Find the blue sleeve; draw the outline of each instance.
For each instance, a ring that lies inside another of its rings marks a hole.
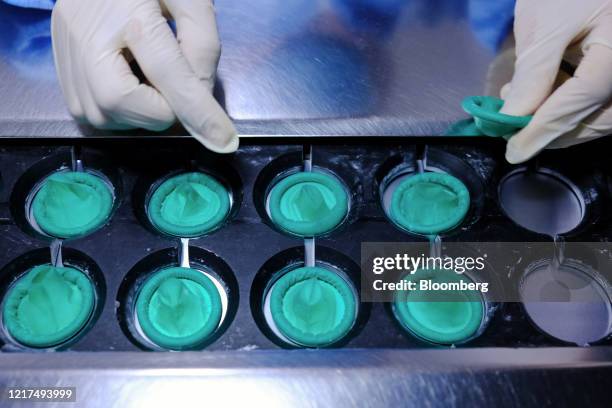
[[[490,49],[497,50],[502,44],[504,40],[511,31],[514,17],[515,0],[470,0],[469,5],[469,15],[470,21],[473,31],[479,40]]]
[[[17,6],[19,7],[30,8],[46,10],[51,10],[54,5],[56,0],[0,0],[11,5]]]

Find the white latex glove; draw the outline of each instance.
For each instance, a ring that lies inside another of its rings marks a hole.
[[[516,64],[512,81],[501,90],[505,104],[501,112],[512,115],[535,115],[529,125],[509,140],[505,158],[511,163],[519,163],[529,159],[545,148],[564,147],[612,134],[612,0],[517,0],[515,12]],[[581,49],[583,56],[574,75],[555,89],[561,61],[568,50]]]
[[[58,0],[52,14],[52,29],[53,47],[57,73],[71,114],[80,121],[89,123],[98,128],[113,129],[143,128],[154,131],[164,130],[173,124],[176,115],[190,134],[212,151],[226,153],[235,151],[238,146],[238,137],[231,121],[212,95],[217,65],[220,54],[220,45],[212,0]],[[127,62],[133,56],[151,85],[140,83]],[[173,34],[165,16],[171,16],[177,23],[177,38]]]

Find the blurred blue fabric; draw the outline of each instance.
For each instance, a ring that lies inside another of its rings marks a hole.
[[[418,20],[430,26],[434,26],[453,19],[466,19],[479,42],[492,51],[497,51],[512,29],[515,0],[331,0],[332,5],[343,19],[352,29],[376,34],[383,39],[394,30],[399,17],[406,11],[416,16]]]
[[[400,16],[406,15],[431,27],[450,20],[462,20],[467,21],[475,38],[493,52],[497,51],[512,29],[515,0],[324,0],[349,30],[379,42],[384,42],[396,29]],[[230,46],[246,43],[251,46],[277,45],[274,40],[291,38],[295,41],[303,41],[304,30],[322,30],[317,25],[317,14],[323,9],[309,0],[259,0],[253,3],[242,0],[217,0],[218,17],[222,40]],[[50,11],[57,0],[0,0],[0,52],[4,58],[26,75],[44,77],[53,75],[53,62],[50,31]],[[340,69],[357,69],[360,76],[364,75],[357,67],[363,64],[349,50],[342,53],[345,62],[335,61],[333,65]],[[314,49],[333,54],[335,49],[323,40]],[[249,40],[235,38],[249,32]],[[312,70],[313,66],[303,66],[304,71]],[[284,50],[288,58],[296,55]],[[242,30],[234,30],[237,24]],[[262,55],[268,52],[262,48]],[[304,49],[299,46],[295,51]]]
[[[401,10],[412,4],[417,10],[422,19],[430,23],[435,23],[447,15],[467,15],[474,34],[482,44],[492,50],[497,50],[512,28],[513,17],[515,0],[330,0],[349,21],[351,25],[370,29],[383,35],[391,32]],[[277,26],[284,24],[290,27],[295,27],[297,22],[281,17],[287,13],[283,10],[289,7],[293,9],[300,8],[300,13],[293,13],[294,16],[309,17],[308,10],[316,10],[316,6],[310,7],[308,1],[298,0],[285,4],[276,0],[260,0],[257,9],[258,18],[235,23],[244,24],[251,21],[265,22],[266,26]],[[9,4],[21,7],[46,10],[51,10],[57,0],[0,0]],[[224,16],[224,9],[230,4],[235,7],[255,7],[239,0],[224,0],[224,5],[219,7],[221,20]],[[274,19],[275,14],[279,19]]]
[[[498,50],[507,36],[512,30],[514,15],[515,0],[470,0],[468,6],[468,13],[470,24],[474,33],[481,43],[494,51]]]
[[[39,9],[47,10],[51,10],[54,5],[56,0],[2,0],[6,3],[17,6],[21,7]]]
[[[27,9],[16,7],[0,1],[0,58],[16,68],[16,73],[37,80],[55,80],[55,73],[51,42],[50,18],[51,14],[47,9]]]

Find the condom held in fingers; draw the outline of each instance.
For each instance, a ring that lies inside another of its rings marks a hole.
[[[152,223],[157,229],[166,234],[181,237],[195,237],[203,235],[217,228],[228,216],[231,204],[229,191],[218,181],[205,173],[192,172],[178,175],[168,179],[156,188],[151,197],[148,204],[148,214]]]
[[[136,305],[136,313],[140,327],[149,340],[161,347],[173,350],[187,349],[196,347],[206,341],[218,328],[222,314],[222,302],[218,291],[211,279],[201,272],[193,269],[176,267],[161,269],[146,280],[137,296]]]
[[[464,111],[472,116],[472,119],[465,120],[458,122],[452,126],[446,135],[461,136],[485,136],[509,138],[528,125],[533,116],[515,116],[499,113],[505,102],[498,98],[487,96],[471,96],[464,99],[462,103],[462,107]]]
[[[9,290],[6,296],[3,310],[4,324],[11,336],[18,342],[24,345],[37,348],[43,348],[56,346],[70,339],[80,332],[91,316],[94,306],[95,289],[93,283],[85,274],[78,270],[70,267],[56,267],[49,265],[40,265],[32,269],[21,277],[17,281]]]
[[[303,267],[286,273],[274,283],[271,289],[270,302],[270,308],[273,320],[280,332],[291,341],[299,345],[310,347],[319,347],[335,343],[344,337],[350,330],[354,323],[357,305],[354,293],[349,283],[339,275],[329,270],[318,267]]]
[[[500,113],[500,111],[504,105],[504,100],[490,96],[471,96],[464,99],[461,105],[464,111],[473,116],[473,123],[465,122],[465,136],[469,136],[474,133],[486,136],[509,138],[529,124],[533,116],[513,116]],[[457,128],[452,132],[461,137],[461,130]]]
[[[470,203],[470,197],[468,189],[460,180],[448,174],[428,172],[428,173],[416,174],[406,178],[401,182],[393,193],[391,202],[390,215],[393,221],[403,228],[411,232],[425,235],[441,233],[452,229],[463,221],[469,209]]]
[[[284,230],[299,236],[314,236],[327,233],[336,228],[344,219],[348,212],[348,195],[342,184],[334,177],[325,173],[313,172],[300,172],[284,178],[273,187],[269,196],[269,211],[272,221]]]
[[[113,205],[113,194],[106,182],[98,176],[84,172],[58,172],[45,179],[40,189],[36,194],[32,203],[32,214],[37,224],[42,231],[57,238],[72,238],[85,235],[104,225],[109,219]]]

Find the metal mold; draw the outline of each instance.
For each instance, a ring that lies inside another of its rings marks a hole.
[[[250,303],[252,315],[260,330],[274,343],[285,348],[300,348],[301,346],[282,335],[276,327],[270,313],[269,297],[271,289],[276,281],[286,272],[305,266],[304,258],[305,254],[303,247],[294,247],[272,256],[261,268],[253,281],[250,293]],[[329,248],[318,247],[317,260],[315,265],[335,272],[349,283],[353,290],[358,303],[353,327],[345,337],[332,344],[325,346],[325,348],[335,348],[344,346],[357,335],[366,323],[370,313],[370,303],[359,303],[359,286],[360,272],[358,266],[345,256]]]
[[[178,251],[166,249],[149,255],[136,264],[127,274],[122,283],[117,296],[117,318],[124,333],[132,342],[143,349],[160,351],[165,350],[152,342],[145,334],[140,327],[135,310],[135,306],[137,295],[145,280],[153,273],[162,268],[170,266],[180,266]],[[198,248],[193,247],[189,249],[191,256],[190,267],[201,272],[211,280],[217,289],[221,298],[222,308],[222,316],[216,331],[204,342],[198,345],[195,349],[203,349],[216,341],[225,331],[230,326],[238,308],[239,294],[237,282],[229,266],[221,259],[213,254]]]
[[[141,175],[136,182],[132,194],[133,209],[137,218],[145,228],[154,233],[171,238],[181,238],[173,235],[168,235],[156,228],[151,221],[148,212],[148,205],[152,194],[163,182],[172,177],[187,172],[201,172],[210,175],[227,188],[230,201],[230,210],[224,221],[212,230],[207,232],[203,236],[209,235],[222,228],[238,213],[243,199],[243,188],[240,176],[230,164],[213,161],[208,161],[204,163],[186,158],[179,158],[170,161],[166,160],[164,164],[153,170]]]
[[[612,333],[612,293],[608,282],[591,267],[583,263],[566,258],[561,264],[548,260],[543,260],[535,262],[528,266],[520,283],[519,291],[527,315],[534,326],[547,335],[560,341],[583,346],[599,342],[609,337]]]
[[[453,154],[434,148],[425,148],[418,154],[414,155],[410,154],[403,157],[392,157],[382,164],[377,172],[378,192],[381,206],[390,223],[405,232],[414,235],[420,235],[405,229],[393,221],[389,215],[392,196],[397,187],[406,179],[417,173],[424,172],[447,173],[461,180],[470,192],[470,208],[462,223],[451,230],[443,232],[441,236],[449,236],[460,234],[462,230],[470,227],[480,218],[485,198],[483,182],[480,175],[466,162]]]
[[[82,171],[90,173],[102,179],[112,193],[113,197],[113,206],[107,224],[112,219],[115,212],[120,204],[122,191],[121,178],[111,162],[96,155],[87,155],[83,157],[75,158],[75,152],[73,148],[72,154],[59,154],[48,157],[34,164],[23,173],[16,182],[12,190],[10,200],[10,207],[12,215],[18,225],[26,232],[35,237],[51,241],[56,239],[40,229],[32,213],[32,202],[46,179],[55,173],[67,171]],[[104,224],[97,229],[104,229]],[[97,230],[90,233],[95,233]]]
[[[499,186],[499,200],[501,208],[507,216],[520,226],[531,231],[552,237],[573,231],[581,224],[586,215],[587,208],[584,197],[579,187],[567,178],[552,170],[544,168],[533,169],[521,168],[513,171],[502,179]]]
[[[228,290],[228,312],[217,338],[205,347],[207,351],[291,348],[270,331],[263,316],[255,317],[268,279],[260,280],[258,271],[263,269],[275,273],[292,264],[325,263],[355,278],[355,287],[360,287],[358,262],[362,242],[414,241],[423,239],[392,227],[381,205],[380,188],[387,175],[394,169],[415,161],[417,145],[377,139],[375,143],[313,143],[312,147],[299,145],[244,144],[236,154],[220,156],[208,153],[190,140],[175,140],[170,143],[162,139],[143,144],[141,140],[116,140],[94,141],[82,146],[80,153],[84,166],[102,170],[119,190],[130,192],[119,199],[112,221],[104,228],[86,237],[70,241],[64,251],[77,250],[90,256],[103,272],[107,289],[100,317],[89,331],[64,350],[81,352],[90,351],[135,352],[152,349],[127,320],[126,300],[135,278],[164,265],[181,265],[186,258],[195,267],[201,259],[206,270],[215,272],[227,267],[232,272],[222,276]],[[237,191],[235,211],[224,226],[212,234],[187,242],[161,235],[147,226],[145,207],[147,192],[156,181],[174,172],[196,168],[215,172]],[[351,194],[351,210],[345,223],[331,234],[304,242],[277,230],[267,222],[265,207],[266,190],[274,178],[288,169],[301,169],[309,156],[314,168],[328,169],[343,181]],[[473,216],[461,228],[443,237],[445,242],[460,239],[466,242],[509,240],[529,240],[534,235],[511,223],[495,205],[496,185],[482,181],[494,179],[503,157],[503,149],[496,149],[481,140],[471,145],[467,142],[450,145],[432,143],[427,150],[428,166],[463,177],[474,199]],[[49,146],[9,144],[2,150],[7,159],[0,162],[5,188],[0,191],[0,203],[25,203],[25,197],[37,180],[59,167],[72,165],[70,147],[59,143]],[[334,348],[355,349],[403,349],[432,347],[406,334],[382,304],[362,304],[363,315],[358,316],[354,332]],[[483,334],[464,346],[469,348],[530,346],[545,347],[559,342],[541,335],[527,322],[523,308],[500,304]],[[50,242],[32,231],[24,216],[20,220],[12,207],[0,227],[0,264],[9,263],[24,254]],[[603,239],[609,226],[602,220],[593,228],[581,231],[577,238],[587,241]],[[294,247],[288,256],[275,257]],[[17,192],[24,192],[21,200],[16,200]]]
[[[279,227],[271,220],[269,205],[269,197],[272,190],[277,183],[284,178],[296,173],[303,171],[314,171],[323,172],[335,178],[343,187],[347,192],[348,199],[347,206],[347,216],[332,230],[318,237],[325,237],[335,234],[338,230],[342,229],[351,218],[352,194],[342,177],[335,173],[333,169],[313,165],[311,153],[309,149],[308,156],[302,153],[292,153],[284,155],[274,160],[259,173],[254,186],[253,198],[257,211],[266,224],[282,233],[292,237],[302,239],[302,237],[294,234]]]
[[[29,270],[38,265],[53,263],[52,255],[48,249],[38,249],[26,253],[17,258],[0,270],[0,316],[0,351],[60,351],[69,349],[76,344],[93,328],[100,316],[105,305],[106,293],[106,284],[103,273],[97,264],[90,257],[79,251],[71,249],[64,250],[61,265],[72,267],[82,272],[89,277],[95,287],[94,308],[88,321],[79,332],[71,338],[60,344],[49,348],[34,348],[22,345],[13,339],[3,325],[2,308],[4,297],[13,283]]]

